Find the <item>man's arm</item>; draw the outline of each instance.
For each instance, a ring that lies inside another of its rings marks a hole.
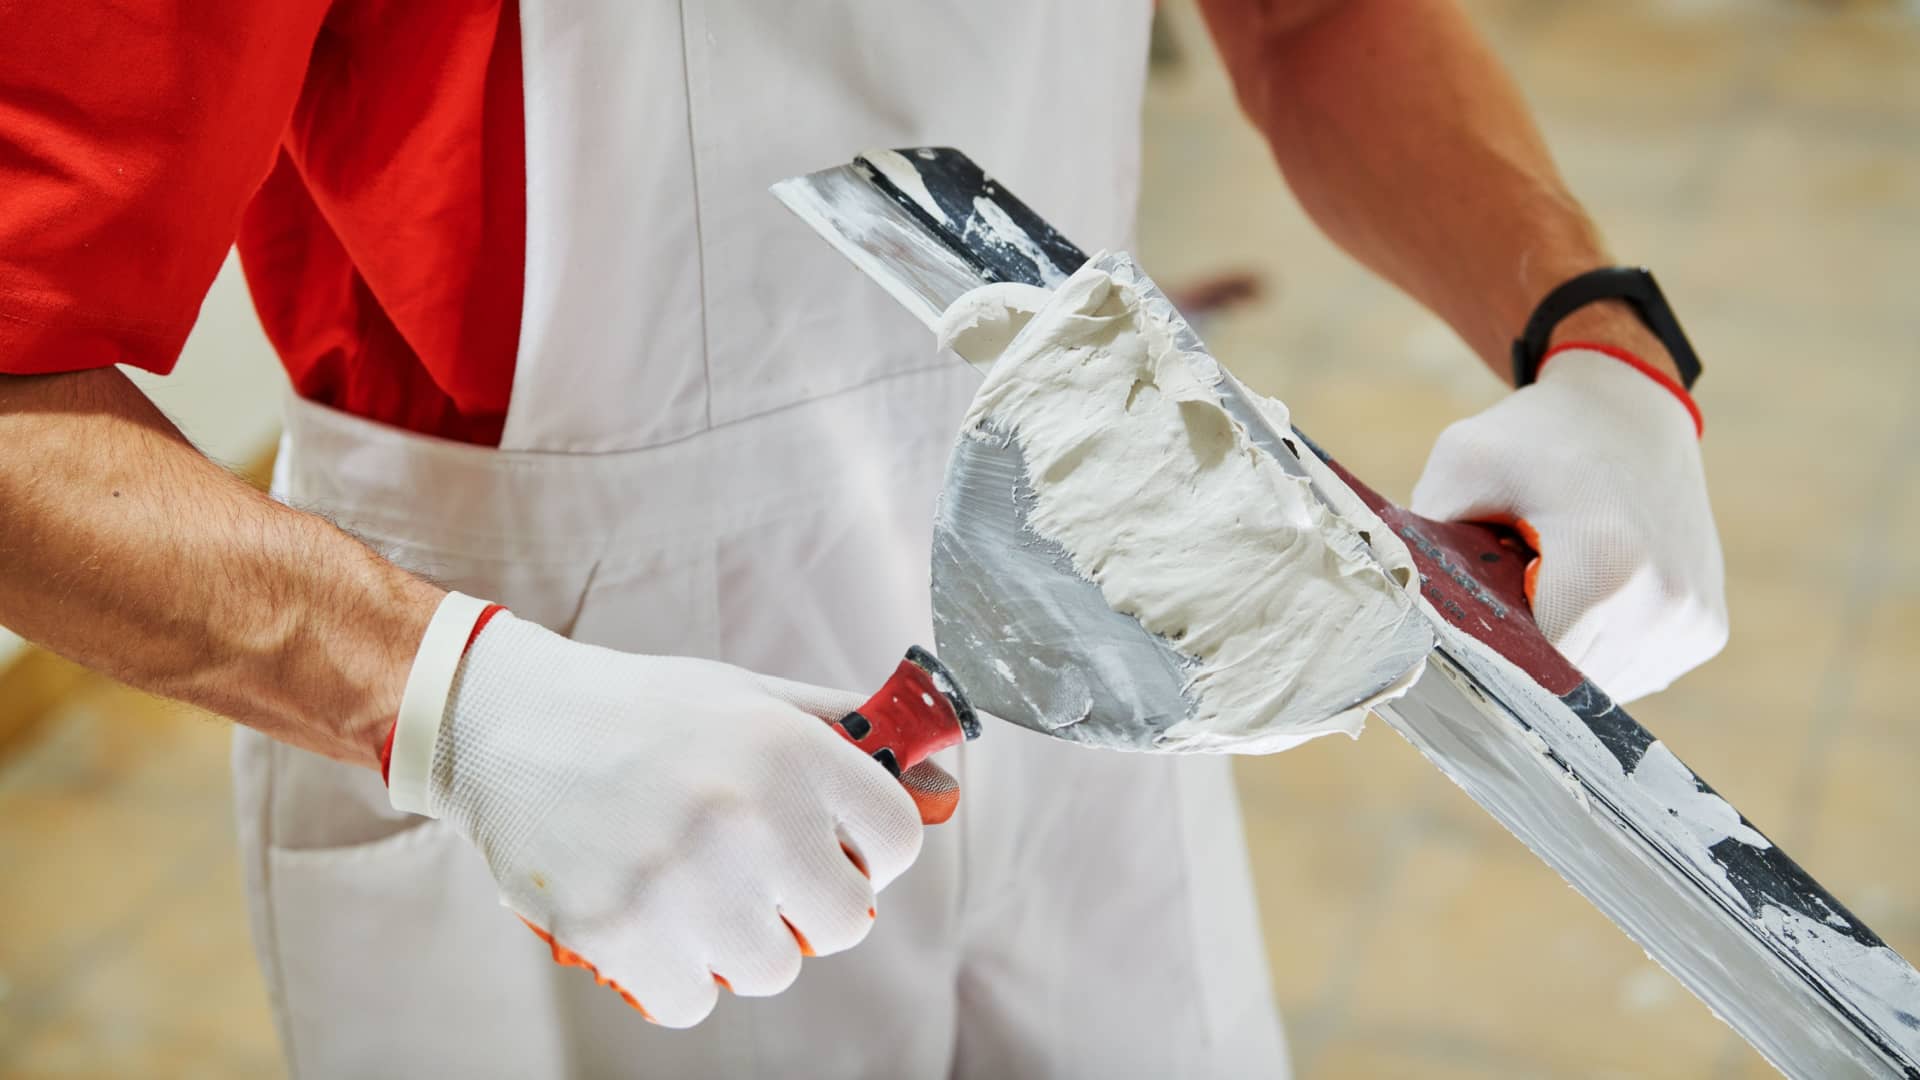
[[[1446,319],[1496,373],[1509,380],[1508,347],[1542,297],[1568,278],[1611,262],[1595,227],[1564,185],[1517,91],[1453,0],[1201,0],[1246,110],[1267,137],[1291,187],[1318,224],[1343,248]],[[1622,703],[1658,690],[1719,651],[1727,637],[1724,569],[1698,444],[1700,416],[1667,351],[1622,302],[1582,307],[1559,324],[1552,343],[1570,347],[1541,369],[1538,381],[1443,432],[1411,497],[1414,511],[1440,519],[1510,522],[1539,554],[1527,570],[1527,595],[1534,617],[1557,648]],[[1665,378],[1648,378],[1626,359],[1630,354]]]
[[[1612,262],[1594,225],[1563,183],[1517,90],[1454,0],[1201,0],[1245,111],[1266,137],[1291,188],[1318,225],[1347,252],[1443,317],[1499,376],[1511,378],[1509,346],[1540,299],[1561,281]],[[1668,353],[1623,303],[1616,301],[1584,307],[1559,324],[1554,340],[1598,342],[1625,349],[1675,375]]]
[[[420,637],[443,592],[386,562],[325,520],[275,503],[200,454],[124,375],[112,367],[68,374],[0,377],[0,599],[0,623],[47,648],[147,691],[186,701],[335,759],[376,768]]]
[[[923,826],[908,788],[807,710],[839,716],[859,706],[862,696],[775,680],[712,661],[633,655],[582,645],[503,612],[470,635],[450,687],[407,720],[431,734],[422,754],[392,759],[396,807],[446,820],[484,854],[507,904],[551,945],[556,961],[585,967],[656,1023],[688,1027],[708,1015],[722,984],[743,995],[777,994],[796,978],[804,955],[827,955],[860,943],[875,920],[875,893],[914,862]],[[274,503],[199,454],[116,368],[56,375],[0,377],[0,623],[61,653],[148,690],[189,701],[331,758],[377,768],[424,634],[446,594],[394,567],[321,518]],[[930,761],[906,776],[949,813],[956,788]],[[401,804],[402,772],[410,772],[409,803]]]
[[[391,568],[324,521],[273,504],[201,456],[113,365],[170,371],[249,200],[273,166],[329,3],[325,1],[152,3],[22,7],[8,14],[9,49],[0,50],[0,421],[0,622],[54,650],[141,687],[198,704],[329,756],[374,765],[437,590]]]

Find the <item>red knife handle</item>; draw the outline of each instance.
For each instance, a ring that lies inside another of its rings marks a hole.
[[[940,750],[978,736],[980,729],[975,712],[946,667],[926,650],[914,645],[884,685],[864,705],[835,722],[842,734],[897,776]]]

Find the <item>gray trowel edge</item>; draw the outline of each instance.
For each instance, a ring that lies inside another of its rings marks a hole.
[[[1670,812],[1636,781],[1637,769],[1659,744],[1588,682],[1561,696],[1548,692],[1489,648],[1435,616],[1439,640],[1419,686],[1380,712],[1467,793],[1632,937],[1776,1066],[1794,1076],[1920,1076],[1920,975],[1771,844],[1722,840],[1701,851],[1678,838]],[[923,216],[912,213],[861,168],[843,167],[775,184],[777,196],[930,326],[951,299],[986,280],[1047,280],[1039,274],[983,273]],[[1071,245],[1052,245],[1056,276],[1078,267]],[[1698,795],[1718,799],[1704,782],[1678,766]],[[972,168],[956,151],[924,151],[953,158]]]

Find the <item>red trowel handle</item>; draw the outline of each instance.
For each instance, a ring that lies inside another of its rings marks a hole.
[[[1532,618],[1530,601],[1539,560],[1539,538],[1527,523],[1442,522],[1422,517],[1384,499],[1332,459],[1323,458],[1342,480],[1407,543],[1420,579],[1421,591],[1440,616],[1492,648],[1527,673],[1538,684],[1558,696],[1570,693],[1582,686],[1586,678],[1552,646]]]
[[[897,776],[938,751],[978,736],[980,729],[975,712],[945,666],[926,650],[914,645],[886,683],[864,705],[835,722],[842,734]]]

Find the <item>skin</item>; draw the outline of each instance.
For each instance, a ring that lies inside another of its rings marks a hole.
[[[188,701],[290,743],[344,761],[379,768],[378,753],[396,712],[414,649],[443,592],[388,563],[323,518],[279,505],[201,454],[116,367],[70,374],[0,377],[0,540],[0,624],[89,667],[156,694]]]
[[[1613,264],[1596,227],[1561,179],[1517,89],[1456,3],[1444,0],[1202,0],[1202,9],[1233,80],[1242,108],[1265,137],[1295,196],[1323,231],[1353,257],[1443,317],[1501,379],[1511,380],[1509,346],[1538,302],[1554,287],[1580,272]],[[1583,307],[1561,323],[1552,340],[1596,342],[1621,347],[1677,377],[1670,355],[1622,302]]]
[[[333,759],[373,767],[395,714],[415,647],[443,591],[393,566],[322,518],[271,502],[201,455],[122,374],[111,369],[45,376],[0,376],[0,578],[0,622],[43,646],[134,686],[196,705]],[[1437,312],[1505,379],[1507,345],[1540,297],[1566,277],[1611,262],[1593,225],[1558,175],[1516,89],[1456,6],[1445,0],[1206,0],[1204,7],[1247,113],[1265,135],[1292,188],[1319,225],[1348,252]],[[1672,372],[1671,358],[1622,305],[1595,305],[1566,320],[1556,338],[1617,344]]]

